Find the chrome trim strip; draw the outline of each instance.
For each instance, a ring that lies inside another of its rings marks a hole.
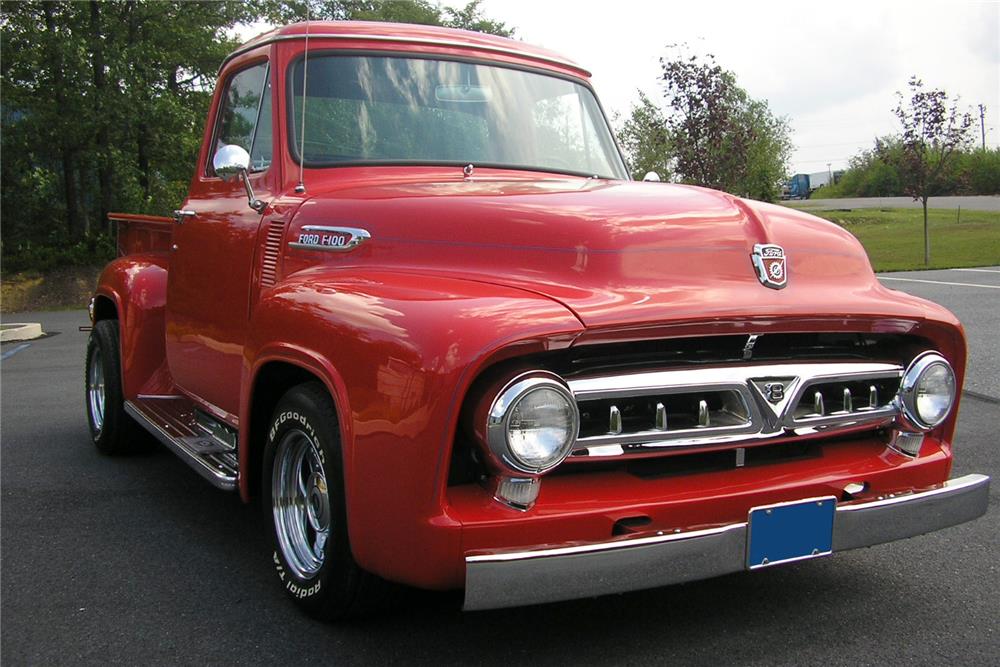
[[[237,490],[237,478],[225,474],[214,467],[186,444],[183,439],[175,438],[168,433],[157,423],[151,419],[139,408],[130,401],[124,401],[124,410],[141,425],[203,477],[208,481],[221,490],[230,491]]]
[[[324,39],[358,41],[369,41],[430,46],[461,49],[506,55],[570,68],[590,78],[592,73],[569,60],[537,54],[526,53],[517,49],[451,40],[385,35],[374,35],[331,33],[309,33],[309,40]],[[219,74],[229,61],[262,46],[285,41],[306,40],[306,33],[296,34],[277,35],[255,39],[241,46],[224,58],[219,68]]]
[[[464,608],[468,611],[552,602],[650,588],[716,576],[746,570],[747,522],[703,530],[614,540],[602,543],[471,555],[466,557],[466,587]],[[837,507],[833,530],[833,552],[878,544],[918,535],[969,521],[985,514],[988,505],[990,477],[973,474],[951,480],[934,489]]]

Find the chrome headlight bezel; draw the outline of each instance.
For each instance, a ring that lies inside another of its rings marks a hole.
[[[957,379],[953,369],[948,361],[940,353],[928,351],[919,355],[911,362],[902,379],[897,397],[902,425],[906,430],[928,432],[939,426],[951,415],[957,395]],[[947,409],[943,411],[940,417],[934,420],[929,420],[920,414],[918,406],[919,389],[928,372],[936,367],[940,367],[946,370],[951,379],[951,390]]]
[[[540,475],[553,469],[563,462],[572,450],[579,433],[580,417],[575,397],[563,380],[556,375],[545,371],[532,371],[515,377],[504,386],[492,401],[486,417],[486,443],[496,460],[508,469],[517,473],[529,475]],[[563,442],[550,459],[542,465],[534,465],[519,458],[512,448],[508,437],[509,423],[515,407],[527,396],[542,389],[553,390],[565,401],[570,411],[570,424]]]

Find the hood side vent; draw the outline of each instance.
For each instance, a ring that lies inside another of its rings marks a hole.
[[[261,277],[260,282],[262,287],[271,287],[276,283],[277,277],[277,264],[285,228],[285,224],[283,220],[272,220],[269,225],[264,245],[264,249],[261,270]]]

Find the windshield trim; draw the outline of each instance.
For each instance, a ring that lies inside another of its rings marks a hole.
[[[478,167],[536,172],[600,178],[610,180],[631,180],[630,172],[615,134],[600,100],[589,81],[581,78],[540,68],[516,64],[502,63],[482,58],[373,49],[328,49],[309,51],[309,57],[366,56],[458,62],[521,71],[564,80],[579,85],[589,92],[598,110],[611,141],[612,152],[619,174],[593,174],[572,170],[562,170],[550,167],[521,165],[501,163],[472,163]],[[306,160],[302,166],[307,169],[368,166],[466,166],[467,161],[417,160],[398,159],[393,160],[362,160],[320,162]],[[285,89],[287,148],[293,163],[298,167],[302,162],[295,139],[294,97],[293,90],[294,81],[293,68],[306,57],[304,53],[290,60],[285,71]]]

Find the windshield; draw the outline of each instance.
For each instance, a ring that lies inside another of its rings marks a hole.
[[[558,77],[500,67],[445,60],[397,57],[321,55],[311,56],[308,62],[304,153],[306,166],[315,167],[365,163],[396,164],[404,163],[473,165],[540,170],[619,179],[628,178],[605,120],[591,91],[583,85]],[[298,156],[301,135],[303,62],[300,58],[292,67],[290,86],[292,116],[293,154]]]

